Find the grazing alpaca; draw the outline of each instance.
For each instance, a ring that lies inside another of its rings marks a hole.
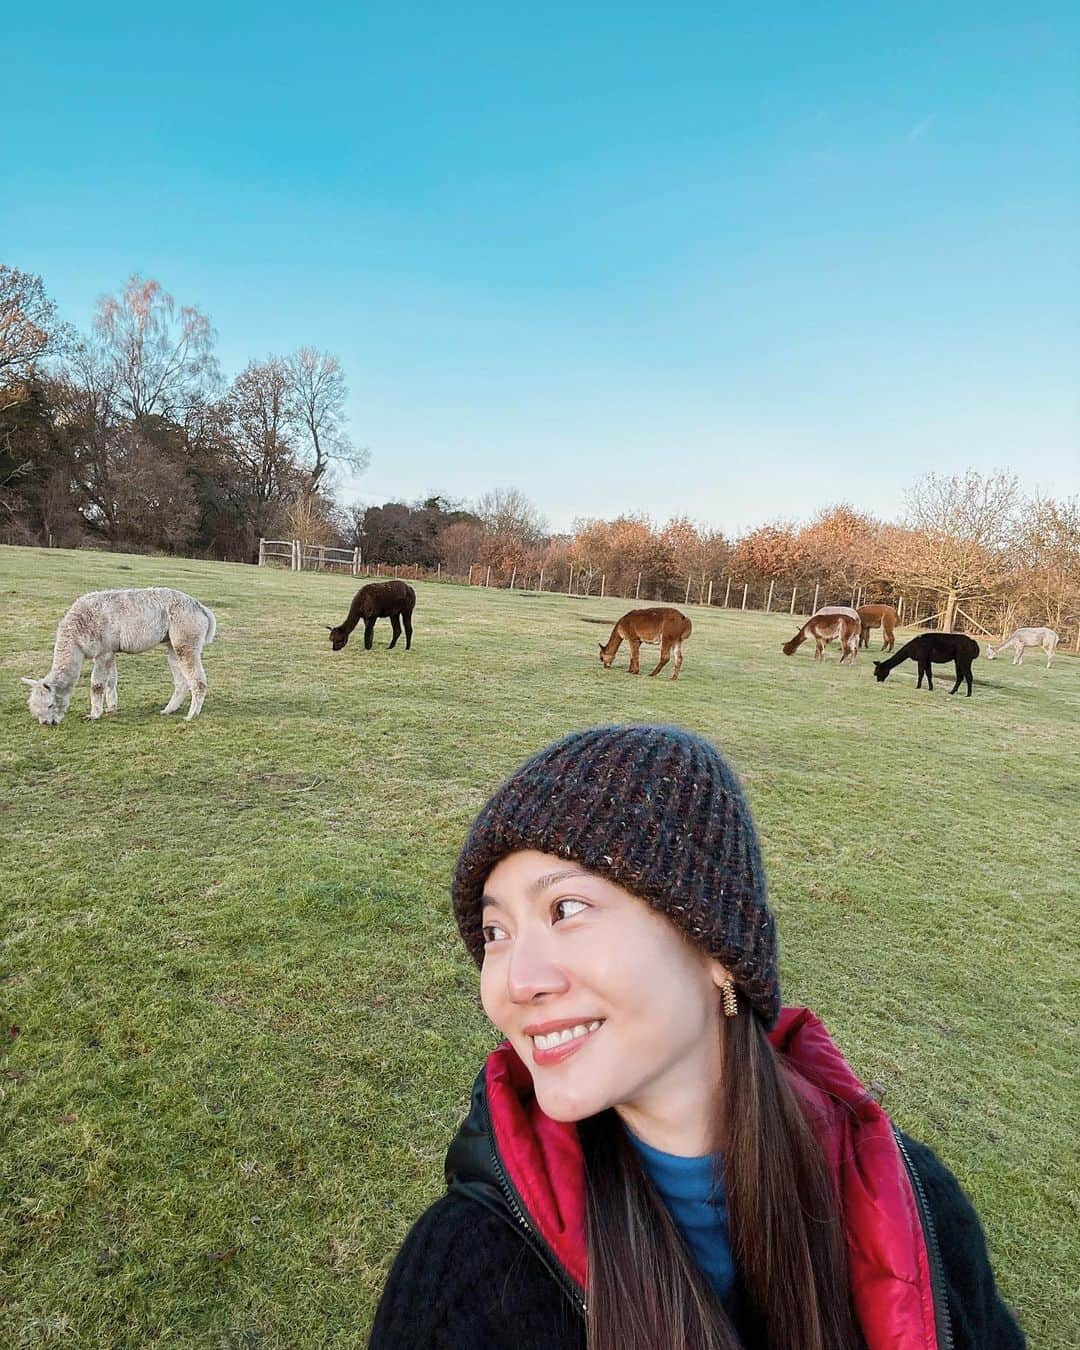
[[[934,632],[919,634],[886,660],[874,662],[874,672],[876,680],[883,682],[893,667],[909,659],[916,661],[918,666],[917,688],[921,688],[924,676],[929,690],[933,689],[931,664],[951,661],[955,663],[956,679],[950,694],[956,693],[962,680],[966,681],[968,698],[972,692],[972,662],[980,655],[977,641],[963,634]]]
[[[683,644],[693,631],[691,621],[677,609],[669,607],[657,607],[632,610],[623,615],[613,628],[607,643],[600,643],[600,660],[605,668],[610,668],[623,639],[630,644],[629,674],[639,674],[639,651],[641,643],[660,644],[660,660],[649,676],[655,676],[674,655],[673,681],[678,679],[683,661]]]
[[[882,604],[859,606],[857,612],[861,623],[860,646],[868,647],[870,630],[879,626],[883,629],[882,650],[892,651],[895,640],[895,629],[899,624],[899,614],[893,606]]]
[[[57,725],[65,715],[86,658],[92,659],[90,721],[117,709],[117,652],[142,652],[164,642],[175,688],[162,714],[173,714],[190,692],[189,722],[200,713],[208,688],[201,658],[203,646],[213,641],[217,626],[213,612],[189,595],[176,589],[155,587],[143,589],[121,589],[88,593],[75,600],[57,627],[52,665],[47,675],[39,680],[23,677],[23,683],[31,686],[28,709],[43,724]]]
[[[378,618],[389,617],[392,627],[392,638],[388,646],[392,649],[398,640],[403,624],[406,637],[406,650],[411,649],[412,631],[412,615],[416,600],[414,589],[400,579],[364,585],[354,596],[345,621],[337,627],[328,627],[333,652],[344,648],[350,635],[362,618],[364,625],[364,649],[371,650],[375,623]]]
[[[1031,627],[1017,629],[999,645],[987,647],[987,658],[991,660],[1000,652],[1010,647],[1014,649],[1013,666],[1022,664],[1024,650],[1028,647],[1041,647],[1047,654],[1047,669],[1049,669],[1059,641],[1059,636],[1055,630],[1047,627]]]
[[[815,638],[815,661],[824,660],[824,648],[830,641],[839,639],[842,650],[840,665],[849,659],[854,662],[857,657],[859,648],[860,620],[856,609],[844,606],[827,606],[818,610],[802,627],[793,638],[781,646],[784,654],[790,656],[809,638]]]

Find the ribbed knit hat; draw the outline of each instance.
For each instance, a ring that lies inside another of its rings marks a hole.
[[[641,897],[728,968],[740,993],[771,1027],[780,1008],[775,921],[767,903],[765,876],[751,814],[735,775],[716,749],[703,739],[674,726],[604,726],[570,734],[533,756],[497,789],[478,816],[459,856],[452,889],[455,916],[465,944],[478,964],[482,963],[481,898],[488,874],[500,859],[515,851],[531,849],[571,859]]]

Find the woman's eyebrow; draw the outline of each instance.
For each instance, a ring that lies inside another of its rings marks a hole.
[[[580,869],[568,869],[544,875],[534,879],[526,888],[530,893],[536,895],[565,880],[577,877],[588,878],[591,874]]]

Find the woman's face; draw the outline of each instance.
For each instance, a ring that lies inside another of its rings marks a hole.
[[[509,1040],[532,1073],[538,1105],[552,1119],[575,1122],[613,1106],[633,1132],[655,1147],[674,1153],[699,1154],[717,1146],[712,1134],[721,1070],[719,985],[728,977],[723,967],[682,936],[672,923],[630,892],[566,859],[534,851],[520,851],[503,858],[489,874],[482,903],[485,944],[480,993],[487,1014]]]

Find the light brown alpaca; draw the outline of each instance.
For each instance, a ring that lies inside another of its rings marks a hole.
[[[815,660],[823,661],[825,645],[833,640],[839,640],[842,648],[841,664],[849,659],[854,662],[858,654],[861,625],[856,611],[845,607],[828,607],[819,611],[806,622],[795,636],[781,647],[785,655],[791,656],[803,642],[812,637],[816,642]]]
[[[883,631],[883,639],[882,650],[892,650],[895,642],[895,629],[899,626],[900,620],[897,610],[892,606],[884,604],[873,604],[859,607],[857,611],[861,622],[860,647],[868,647],[870,630],[880,626]]]
[[[677,609],[669,607],[656,607],[628,611],[614,626],[607,643],[600,643],[600,660],[605,668],[609,668],[623,640],[628,641],[631,651],[629,674],[639,674],[639,647],[643,643],[660,645],[660,660],[649,676],[655,676],[667,663],[670,657],[674,657],[673,680],[678,679],[683,660],[683,644],[692,631],[691,621]]]

